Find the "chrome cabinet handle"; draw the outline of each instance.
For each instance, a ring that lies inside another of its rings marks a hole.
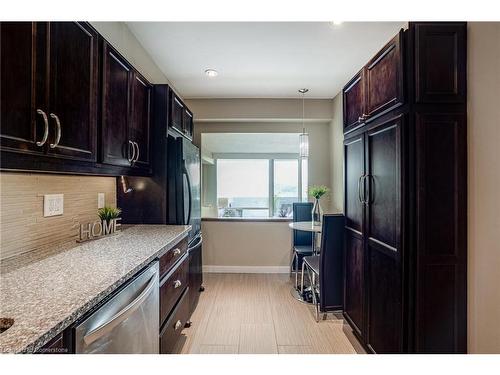
[[[180,280],[175,280],[173,284],[174,288],[175,289],[179,288],[182,284]]]
[[[49,129],[48,119],[46,114],[43,110],[39,109],[36,110],[37,114],[39,114],[42,116],[44,123],[44,134],[42,140],[36,142],[36,145],[40,147],[44,145],[46,142],[48,137]]]
[[[178,330],[182,325],[181,321],[179,320],[175,323],[174,328],[174,330]]]
[[[134,143],[137,150],[137,154],[134,161],[137,162],[139,158],[140,152],[139,146],[137,142],[132,142]]]
[[[373,187],[375,183],[375,180],[373,175],[368,175],[365,177],[369,178],[370,181],[368,182],[370,183],[368,191],[368,197],[366,200],[366,204],[373,204],[374,200],[374,199],[372,196]]]
[[[50,117],[54,119],[56,123],[56,138],[54,143],[51,143],[49,144],[50,148],[54,148],[57,147],[60,141],[62,131],[61,130],[61,124],[59,119],[57,115],[53,113],[50,113]]]
[[[129,143],[128,152],[128,158],[127,158],[130,163],[133,163],[135,160],[135,148],[134,143],[130,140],[127,142]],[[132,146],[132,155],[130,158],[130,146]]]
[[[358,179],[357,188],[358,186],[358,199],[361,204],[364,204],[364,201],[361,195],[361,180],[364,179],[365,175],[363,173]]]
[[[174,248],[173,255],[175,256],[179,255],[181,252],[182,251],[178,248],[176,248],[175,250]]]

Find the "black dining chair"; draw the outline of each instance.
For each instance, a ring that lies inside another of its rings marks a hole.
[[[316,312],[316,321],[319,321],[320,312],[324,312],[324,318],[326,318],[326,313],[330,311],[337,311],[342,310],[343,304],[343,258],[345,217],[341,214],[325,214],[323,217],[322,232],[320,250],[320,255],[305,256],[303,259],[301,277],[301,292],[304,293],[304,274],[307,273],[311,288],[313,302]]]
[[[314,233],[305,231],[293,230],[292,243],[292,256],[290,266],[290,275],[295,272],[295,288],[298,289],[298,272],[301,270],[302,260],[305,256],[309,256],[313,254],[313,249],[312,249]],[[293,222],[312,221],[312,213],[313,203],[309,202],[293,203]]]

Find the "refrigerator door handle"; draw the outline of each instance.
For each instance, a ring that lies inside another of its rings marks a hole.
[[[185,174],[188,186],[189,204],[188,216],[186,221],[185,225],[189,225],[190,219],[191,219],[192,205],[192,198],[191,183],[189,178],[189,174],[187,172],[185,165],[183,167],[183,174]]]
[[[200,245],[202,244],[202,237],[201,234],[196,242],[196,243],[189,247],[187,251],[189,252],[190,251],[194,249]]]

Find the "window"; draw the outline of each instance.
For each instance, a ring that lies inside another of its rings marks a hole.
[[[219,210],[219,217],[269,217],[269,164],[268,160],[242,159],[217,159],[217,199]]]
[[[292,209],[293,203],[307,199],[307,160],[294,159],[216,159],[217,185],[217,197],[218,217],[225,217],[262,218],[269,217],[291,217],[293,213]]]
[[[299,133],[202,133],[201,138],[202,180],[202,217],[236,217],[251,218],[292,217],[293,202],[307,201],[308,171],[307,160],[299,159]]]
[[[273,194],[274,198],[274,216],[285,217],[289,217],[292,213],[292,203],[300,200],[299,195],[298,177],[299,173],[298,165],[299,159],[285,159],[283,160],[273,160],[274,170],[273,182],[274,184]]]

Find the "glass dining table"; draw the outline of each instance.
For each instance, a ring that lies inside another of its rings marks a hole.
[[[289,223],[289,227],[292,231],[296,230],[300,231],[313,232],[312,241],[312,247],[314,255],[319,255],[318,238],[321,233],[322,228],[321,223],[317,222],[309,221],[302,221],[298,222],[293,222]],[[298,288],[292,287],[291,293],[294,298],[302,302],[312,304],[312,298],[307,297],[311,294],[311,287],[304,288],[301,293],[301,287],[299,286]]]

